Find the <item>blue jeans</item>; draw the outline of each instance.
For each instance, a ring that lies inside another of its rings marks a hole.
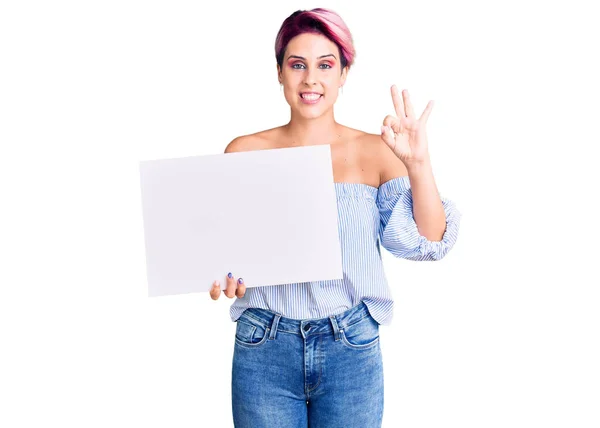
[[[381,427],[383,412],[383,368],[379,337],[379,324],[371,317],[365,304],[361,303],[343,313],[325,318],[301,320],[283,317],[273,312],[258,308],[247,308],[237,321],[232,370],[232,408],[235,428],[370,428]]]

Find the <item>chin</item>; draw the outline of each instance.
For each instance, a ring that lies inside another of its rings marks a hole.
[[[308,119],[314,119],[319,117],[325,112],[321,110],[308,112],[297,110],[298,117],[299,116]]]

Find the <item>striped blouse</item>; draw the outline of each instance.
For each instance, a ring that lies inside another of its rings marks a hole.
[[[378,188],[362,183],[335,183],[338,213],[338,227],[342,253],[343,279],[286,284],[248,287],[243,298],[235,298],[230,308],[231,321],[236,321],[245,309],[252,307],[264,308],[288,318],[299,319],[322,318],[341,313],[364,301],[371,315],[379,324],[390,325],[393,315],[393,300],[384,271],[381,255],[380,244],[396,257],[412,260],[439,260],[445,256],[457,239],[461,214],[453,202],[440,195],[446,216],[446,229],[441,241],[430,241],[419,234],[412,212],[412,194],[408,176],[401,176],[385,182]]]

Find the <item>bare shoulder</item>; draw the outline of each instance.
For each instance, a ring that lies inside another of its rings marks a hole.
[[[250,151],[255,150],[256,145],[256,138],[252,135],[242,135],[244,136],[239,136],[235,138],[229,143],[225,149],[224,153],[228,153]]]
[[[380,134],[372,134],[364,132],[359,137],[359,141],[369,154],[370,161],[373,161],[379,171],[380,181],[380,185],[394,178],[408,175],[408,172],[404,164],[393,152],[382,139]]]
[[[229,143],[225,149],[224,153],[241,152],[245,151],[262,150],[272,148],[273,135],[275,134],[279,128],[274,128],[250,134],[241,136],[235,138]]]

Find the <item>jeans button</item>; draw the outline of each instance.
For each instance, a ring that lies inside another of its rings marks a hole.
[[[304,327],[304,331],[308,331],[310,329],[310,325],[308,324],[307,323]]]

